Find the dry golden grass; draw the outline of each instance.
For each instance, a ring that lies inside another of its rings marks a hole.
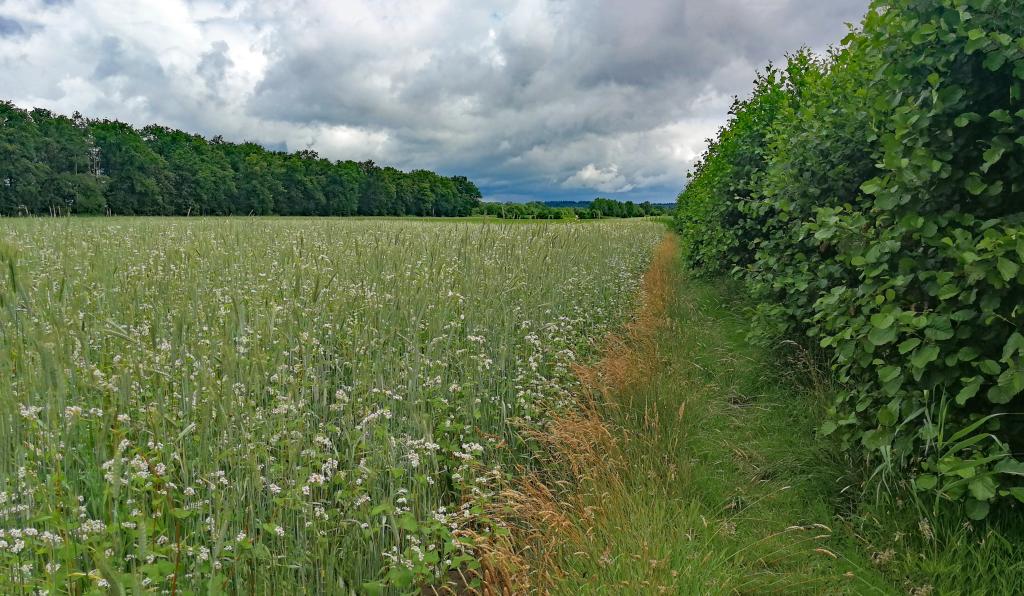
[[[678,249],[678,239],[669,233],[655,250],[651,265],[644,277],[636,308],[629,322],[618,332],[608,336],[600,359],[593,365],[577,366],[574,371],[582,383],[577,409],[556,415],[543,432],[531,431],[527,435],[542,447],[540,471],[522,471],[516,485],[506,489],[493,514],[511,530],[507,540],[482,540],[484,580],[480,593],[486,596],[523,592],[546,593],[560,577],[556,553],[584,544],[599,514],[594,504],[602,501],[592,493],[596,490],[611,491],[622,484],[618,473],[623,463],[617,440],[600,414],[600,408],[614,407],[613,396],[631,386],[649,379],[652,368],[658,366],[656,334],[668,323],[667,310],[673,296],[672,270]]]
[[[631,320],[620,333],[609,335],[602,357],[595,365],[578,367],[576,372],[587,392],[596,392],[605,397],[613,393],[621,391],[648,377],[652,366],[658,366],[656,332],[667,324],[667,310],[673,296],[672,268],[678,249],[678,238],[673,235],[667,235],[655,250],[651,265],[644,277],[638,306]]]

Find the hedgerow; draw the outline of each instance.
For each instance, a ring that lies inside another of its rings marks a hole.
[[[1024,100],[1024,12],[1018,2],[989,0],[875,0],[861,26],[824,58],[814,58],[806,50],[791,56],[785,69],[770,68],[758,78],[752,98],[736,102],[729,122],[700,161],[679,200],[677,224],[686,242],[689,265],[704,272],[731,271],[746,281],[760,301],[757,330],[764,336],[805,336],[830,355],[841,389],[820,432],[876,463],[882,472],[903,471],[920,493],[962,503],[969,518],[984,519],[993,504],[1024,501],[1024,427],[1020,414],[1024,381],[1024,270]]]

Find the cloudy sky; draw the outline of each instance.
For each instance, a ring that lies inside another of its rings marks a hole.
[[[0,98],[62,112],[121,119],[139,125],[155,122],[236,141],[254,140],[272,148],[312,149],[329,158],[371,160],[405,169],[424,168],[472,177],[490,200],[585,199],[598,195],[670,202],[683,184],[686,169],[724,118],[732,95],[747,93],[755,70],[803,44],[820,49],[837,42],[868,8],[865,0],[0,0]]]

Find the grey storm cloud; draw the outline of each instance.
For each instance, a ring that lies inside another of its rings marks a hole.
[[[0,15],[0,37],[17,37],[30,35],[42,28],[38,25],[30,22],[24,22],[11,18]]]
[[[143,51],[130,51],[125,49],[123,41],[116,37],[108,36],[100,40],[97,55],[97,63],[92,75],[95,79],[101,80],[113,77],[123,77],[136,84],[150,81],[152,79],[162,79],[164,75],[163,69],[157,60]]]
[[[254,140],[295,149],[310,147],[331,158],[371,159],[405,168],[428,168],[471,176],[493,198],[586,198],[599,193],[648,200],[671,200],[708,137],[723,123],[732,96],[748,92],[755,70],[804,45],[820,50],[838,42],[867,9],[869,0],[446,0],[376,0],[259,2],[255,0],[157,0],[127,3],[108,0],[41,7],[31,0],[0,0],[0,85],[15,103],[124,119],[140,124],[158,122],[237,140]],[[32,16],[39,28],[28,35],[21,24]]]
[[[205,82],[212,98],[215,102],[219,100],[218,91],[229,70],[234,65],[228,53],[229,47],[225,41],[221,40],[213,43],[210,49],[203,53],[196,70],[198,74]]]

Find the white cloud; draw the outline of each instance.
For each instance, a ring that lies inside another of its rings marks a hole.
[[[616,165],[612,164],[604,168],[600,168],[591,163],[585,166],[563,182],[563,186],[570,188],[580,188],[593,189],[601,192],[614,193],[630,192],[635,186],[626,182],[626,178],[620,174]]]
[[[639,199],[671,200],[682,184],[686,170],[725,117],[732,95],[747,93],[756,68],[805,43],[820,48],[844,36],[844,21],[858,20],[869,0],[633,0],[297,0],[81,0],[53,5],[37,0],[0,0],[0,93],[18,104],[125,120],[140,125],[157,122],[197,132],[300,149],[310,147],[331,158],[371,159],[405,168],[429,168],[471,176],[491,195],[581,199],[591,192],[627,193]]]

